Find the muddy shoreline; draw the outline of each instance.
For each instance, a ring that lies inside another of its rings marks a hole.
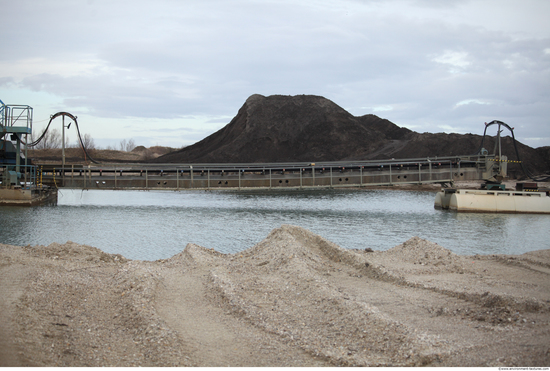
[[[240,253],[227,255],[192,244],[170,259],[155,261],[132,261],[89,246],[73,243],[18,247],[0,244],[0,366],[430,366],[550,366],[550,250],[539,250],[520,255],[459,256],[441,246],[416,237],[385,251],[346,250],[300,227],[283,226],[274,230],[260,243]]]

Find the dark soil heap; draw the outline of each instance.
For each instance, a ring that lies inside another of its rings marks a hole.
[[[371,115],[356,117],[326,98],[308,95],[290,96],[277,95],[266,97],[257,94],[249,97],[232,121],[222,129],[199,142],[193,145],[159,158],[158,162],[199,162],[207,163],[218,162],[222,163],[233,162],[249,163],[254,162],[325,161],[365,158],[367,154],[377,151],[393,140],[398,140],[409,134],[410,130],[399,127],[387,120]]]
[[[256,94],[249,97],[228,125],[195,144],[157,158],[152,162],[169,163],[241,163],[364,160],[411,158],[476,154],[480,148],[483,136],[470,134],[419,133],[398,126],[390,121],[371,114],[358,117],[351,114],[333,102],[321,96],[306,95],[290,96],[275,95],[266,97]],[[548,172],[550,165],[546,156],[548,151],[547,147],[534,149],[517,142],[520,158],[531,172],[537,174]],[[504,154],[511,160],[518,160],[511,137],[504,137],[502,141]],[[495,137],[487,137],[483,146],[491,153],[494,149]],[[522,174],[519,165],[509,164],[509,173],[513,176]]]

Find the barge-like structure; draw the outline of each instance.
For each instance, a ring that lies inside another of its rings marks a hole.
[[[511,132],[515,143],[513,128],[500,121],[494,121],[486,125],[485,132],[488,126],[498,125],[497,139],[498,155],[495,147],[495,157],[493,165],[482,175],[485,182],[480,189],[467,189],[445,188],[436,194],[434,205],[435,209],[445,209],[458,212],[503,213],[517,213],[550,214],[550,189],[539,188],[536,182],[517,183],[515,190],[507,190],[502,182],[507,176],[507,165],[509,161],[506,156],[502,155],[500,141],[501,126],[508,128]],[[517,162],[521,163],[516,147]],[[521,165],[527,176],[532,177]],[[488,152],[481,147],[480,152]]]
[[[444,189],[436,194],[434,205],[435,209],[447,209],[452,211],[461,212],[498,213],[521,213],[544,214],[550,214],[550,191],[546,190],[517,190],[517,186],[516,190],[478,189],[456,189],[452,188]]]
[[[57,190],[44,187],[28,187],[16,186],[11,188],[0,188],[0,206],[28,206],[51,205],[57,204]]]

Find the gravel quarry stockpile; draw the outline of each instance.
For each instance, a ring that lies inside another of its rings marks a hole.
[[[263,242],[240,253],[228,255],[192,244],[170,259],[154,261],[132,261],[89,246],[72,243],[20,247],[0,244],[0,366],[424,366],[517,366],[546,367],[550,365],[550,250],[541,250],[518,255],[490,255],[460,256],[434,243],[415,237],[386,251],[361,250],[344,249],[300,227],[285,225],[272,231]]]
[[[293,96],[253,94],[247,99],[234,118],[224,127],[193,145],[150,159],[154,163],[232,163],[293,162],[311,162],[398,159],[472,155],[478,152],[482,143],[487,150],[495,149],[496,138],[489,135],[483,143],[483,136],[471,134],[418,133],[372,114],[355,116],[333,102],[321,96],[309,95],[297,95]],[[521,160],[523,165],[513,162],[508,163],[508,175],[512,178],[523,177],[522,165],[534,174],[548,174],[550,167],[549,147],[532,148],[518,142],[514,143],[509,132],[504,132],[502,139],[502,153],[508,156],[508,160]],[[516,147],[520,157],[516,157]],[[484,127],[480,121],[480,130]]]

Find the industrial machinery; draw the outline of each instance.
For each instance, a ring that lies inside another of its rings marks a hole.
[[[507,165],[509,161],[506,156],[502,155],[501,140],[501,127],[507,128],[511,133],[518,162],[521,166],[526,176],[536,181],[544,181],[548,178],[535,179],[528,171],[521,161],[512,128],[503,122],[495,120],[485,124],[485,129],[478,155],[488,155],[488,151],[483,147],[488,126],[498,125],[497,136],[492,158],[488,157],[482,177],[485,182],[478,190],[447,188],[437,193],[434,203],[435,209],[447,209],[459,212],[485,212],[508,213],[531,213],[550,214],[550,199],[549,192],[538,188],[537,183],[518,183],[515,191],[507,190],[502,182],[507,176]]]
[[[0,205],[33,205],[57,201],[57,191],[37,183],[37,168],[28,161],[27,150],[28,137],[32,134],[32,127],[33,111],[32,107],[25,105],[8,105],[0,100]]]

